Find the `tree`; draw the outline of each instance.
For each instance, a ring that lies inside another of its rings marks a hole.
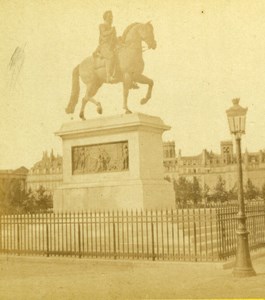
[[[228,200],[230,201],[237,200],[238,198],[238,193],[237,184],[235,183],[233,187],[228,191]]]
[[[24,210],[27,212],[35,212],[46,211],[52,208],[53,206],[52,197],[51,193],[46,190],[43,186],[41,186],[35,191],[29,191],[25,202],[24,203]]]
[[[198,180],[197,177],[194,176],[191,185],[189,195],[190,199],[195,205],[199,202],[201,202],[202,198],[202,190],[201,188]]]
[[[9,196],[10,210],[12,210],[12,213],[20,213],[24,211],[23,205],[25,200],[27,196],[26,192],[24,188],[19,180],[15,179],[10,190]]]
[[[175,196],[176,204],[180,204],[184,205],[187,204],[188,199],[190,190],[190,184],[186,179],[185,177],[179,177],[179,179],[178,180],[174,180],[174,184]]]
[[[265,183],[264,183],[261,188],[260,192],[260,196],[265,202]]]
[[[8,210],[8,205],[7,196],[9,188],[10,188],[11,180],[7,179],[0,181],[0,213],[6,213]]]
[[[175,196],[176,198],[176,204],[186,205],[187,203],[191,202],[194,204],[196,204],[201,201],[202,197],[202,190],[199,183],[198,179],[194,176],[192,182],[188,181],[185,177],[179,177],[179,179],[174,181]]]
[[[226,190],[225,185],[226,183],[224,179],[223,180],[221,176],[219,176],[215,188],[214,186],[214,191],[212,197],[210,198],[212,198],[214,202],[224,202],[228,200],[228,192]]]
[[[14,178],[5,182],[4,187],[2,183],[0,190],[0,206],[1,210],[0,213],[6,214],[15,213],[26,213],[30,212],[31,213],[43,211],[47,211],[53,207],[52,196],[50,192],[46,191],[44,187],[40,186],[38,190],[34,191],[30,190],[27,193],[21,184],[20,180]]]
[[[23,212],[23,203],[26,197],[26,192],[22,185],[20,180],[15,178],[11,178],[11,179],[4,180],[6,181],[1,185],[0,194],[0,200],[1,212],[5,214],[12,213],[19,213]]]
[[[247,183],[246,183],[244,191],[245,197],[246,200],[250,200],[249,201],[257,198],[259,194],[259,191],[257,187],[255,187],[251,180],[248,177]]]
[[[202,201],[203,199],[204,203],[207,203],[209,198],[210,187],[206,184],[204,184],[203,189],[201,193]]]

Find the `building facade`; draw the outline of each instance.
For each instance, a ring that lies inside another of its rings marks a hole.
[[[188,180],[192,180],[195,176],[203,188],[206,184],[211,189],[215,186],[220,176],[226,181],[226,189],[229,190],[235,186],[237,179],[237,168],[236,155],[234,152],[232,141],[222,141],[220,144],[220,154],[204,149],[199,155],[191,156],[183,156],[179,150],[177,157],[174,155],[175,151],[175,146],[174,142],[168,142],[164,143],[164,149],[171,150],[164,152],[167,154],[164,160],[165,177],[175,181],[180,177],[184,177]],[[246,150],[242,155],[243,161],[243,173],[244,182],[245,184],[249,178],[253,183],[253,184],[259,188],[265,183],[265,151],[263,150],[251,153]]]
[[[0,170],[0,197],[4,197],[4,196],[8,190],[9,190],[10,186],[14,180],[18,180],[20,186],[22,191],[23,190],[26,189],[26,182],[28,171],[28,169],[24,167],[20,167],[19,169],[13,170]]]
[[[51,150],[50,156],[46,150],[43,154],[42,159],[36,163],[34,165],[29,171],[26,181],[27,189],[35,190],[42,186],[47,190],[51,192],[58,186],[62,183],[62,157],[59,155],[55,156]]]

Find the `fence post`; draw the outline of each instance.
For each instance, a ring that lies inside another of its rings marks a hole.
[[[196,222],[194,221],[193,225],[194,223],[194,246],[195,258],[196,263],[197,261],[197,243],[196,228]]]
[[[253,232],[252,230],[253,244],[254,245],[258,244],[256,242],[256,236],[257,238],[256,231],[256,221],[255,223],[256,219],[254,216],[252,219]],[[251,243],[251,238],[250,240],[250,245]],[[255,217],[255,213],[254,211],[254,215]]]
[[[216,212],[216,222],[217,238],[217,245],[218,257],[219,259],[221,258],[222,240],[221,223],[220,218],[220,214],[219,207],[217,207]]]
[[[154,244],[154,230],[153,221],[151,224],[151,231],[152,245],[152,260],[155,261],[155,257]]]
[[[220,224],[220,234],[221,240],[220,238],[221,244],[221,258],[224,258],[227,251],[226,234],[226,229],[224,224],[225,224],[228,214],[222,209],[221,208]],[[225,216],[224,218],[224,214],[225,212]]]
[[[2,216],[0,213],[0,254],[2,251]]]
[[[113,221],[113,245],[114,255],[114,259],[118,258],[116,256],[116,239],[115,226],[114,219]]]
[[[49,256],[49,230],[47,222],[46,225],[46,241],[47,249],[47,253],[46,254],[48,258]]]
[[[20,231],[19,222],[17,225],[17,244],[18,252],[18,256],[20,256]]]
[[[78,223],[78,246],[79,258],[81,258],[81,247],[80,232],[80,223]]]

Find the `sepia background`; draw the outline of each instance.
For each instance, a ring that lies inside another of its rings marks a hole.
[[[144,74],[153,79],[155,83],[152,99],[144,106],[140,106],[140,100],[145,93],[146,87],[142,86],[140,90],[130,92],[129,107],[134,111],[160,116],[173,129],[164,135],[164,140],[175,140],[177,149],[181,149],[184,155],[199,154],[203,148],[219,152],[219,142],[230,138],[225,112],[231,105],[231,98],[241,97],[241,105],[249,108],[247,119],[247,133],[243,143],[243,148],[247,147],[249,151],[256,151],[265,147],[265,120],[264,116],[265,86],[264,82],[265,62],[265,1],[200,1],[174,0],[94,1],[65,0],[58,1],[26,0],[14,1],[0,0],[0,89],[1,95],[0,118],[0,169],[19,167],[23,165],[29,168],[42,157],[42,151],[53,149],[61,154],[61,140],[53,134],[61,127],[61,123],[71,119],[64,112],[71,90],[71,75],[73,68],[94,51],[98,42],[98,26],[102,21],[102,15],[105,10],[112,9],[114,17],[114,25],[119,36],[129,23],[152,21],[158,45],[157,49],[144,52],[145,68]],[[122,106],[122,84],[110,86],[106,85],[101,88],[95,98],[101,102],[104,110],[103,116],[123,113]],[[88,119],[98,117],[95,108],[92,104],[88,104],[85,112]],[[80,100],[74,117],[77,121],[80,108]],[[79,99],[85,92],[83,84]]]

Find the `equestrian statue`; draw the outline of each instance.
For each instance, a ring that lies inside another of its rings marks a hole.
[[[143,40],[147,45],[149,49],[156,49],[156,42],[154,36],[153,27],[151,23],[134,23],[128,26],[121,37],[117,38],[115,27],[112,26],[113,16],[111,11],[106,11],[103,16],[104,23],[99,25],[100,36],[99,39],[99,45],[91,57],[87,58],[74,68],[72,75],[72,90],[70,99],[67,108],[64,110],[69,114],[74,113],[75,107],[78,101],[80,88],[79,81],[79,76],[87,88],[85,96],[82,100],[82,104],[79,116],[81,119],[85,120],[84,110],[87,102],[93,102],[97,107],[97,112],[102,115],[102,110],[101,103],[97,101],[93,98],[103,83],[107,83],[111,84],[123,82],[123,107],[126,113],[131,113],[127,102],[130,89],[138,88],[137,83],[148,85],[148,90],[146,96],[141,100],[141,104],[145,104],[151,97],[153,85],[153,80],[143,75],[144,63],[142,54],[143,50],[142,45]]]

